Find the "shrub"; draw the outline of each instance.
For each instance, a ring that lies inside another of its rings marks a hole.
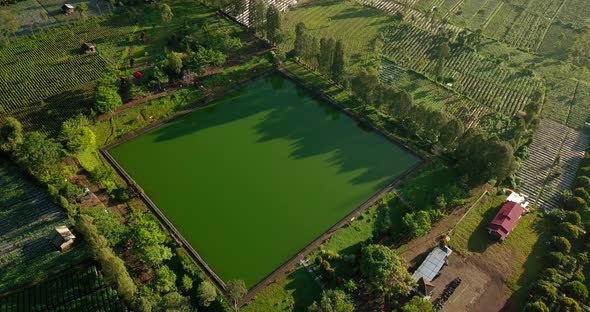
[[[582,270],[578,270],[573,274],[572,278],[573,280],[583,282],[585,281],[585,276]]]
[[[551,282],[555,282],[559,279],[559,275],[558,271],[554,268],[547,268],[542,272],[541,277],[543,279]]]
[[[129,196],[125,188],[122,188],[118,187],[114,189],[113,188],[110,192],[109,190],[109,195],[111,198],[112,199],[120,203],[124,203],[128,201],[129,201]]]
[[[525,308],[525,312],[548,312],[550,311],[543,301],[537,301],[536,302],[530,303],[527,304]]]
[[[590,166],[586,166],[581,168],[580,167],[579,173],[580,175],[585,176],[590,176]]]
[[[551,245],[554,249],[555,250],[566,254],[570,252],[571,248],[571,244],[567,238],[560,236],[553,236],[551,239]]]
[[[587,204],[585,200],[579,197],[575,196],[573,197],[572,197],[565,203],[565,207],[564,208],[571,211],[579,211],[587,209]]]
[[[567,296],[580,301],[584,301],[588,296],[588,291],[586,287],[582,282],[578,281],[571,281],[564,285],[563,285],[562,289],[563,291]]]
[[[586,176],[580,176],[576,178],[575,185],[577,187],[586,188],[590,186],[590,178]]]
[[[568,222],[562,222],[559,227],[559,230],[560,234],[571,241],[573,241],[577,239],[579,235],[579,231],[577,227],[572,224]]]
[[[193,287],[193,280],[186,274],[182,276],[181,281],[181,289],[185,292],[186,292],[190,291]]]
[[[531,290],[531,296],[536,300],[541,300],[549,304],[555,302],[557,298],[557,289],[548,281],[541,280],[536,282]]]
[[[565,298],[562,298],[560,303],[562,308],[561,311],[566,312],[580,312],[581,308],[579,304],[576,300],[573,299],[568,297],[563,297]]]
[[[580,264],[581,265],[585,265],[589,263],[590,263],[589,259],[588,254],[587,252],[581,252],[583,253],[579,253],[576,258]]]
[[[548,266],[553,267],[557,267],[562,264],[565,258],[564,254],[560,252],[550,252],[546,257],[546,261]]]
[[[431,221],[429,213],[426,211],[419,211],[415,213],[407,213],[403,218],[403,222],[406,227],[413,237],[418,237],[426,235],[430,231],[431,227]]]
[[[590,193],[583,188],[576,188],[572,193],[574,196],[582,198],[587,204],[590,203]]]
[[[580,214],[578,212],[574,211],[566,211],[564,217],[564,221],[575,225],[579,225],[582,223]]]

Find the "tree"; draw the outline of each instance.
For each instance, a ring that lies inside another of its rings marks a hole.
[[[428,300],[422,298],[422,297],[418,296],[414,296],[410,301],[403,306],[402,311],[405,312],[434,312],[434,309],[432,303]]]
[[[516,161],[514,155],[514,149],[508,142],[499,140],[498,138],[487,139],[477,130],[466,131],[462,137],[456,152],[459,166],[469,179],[469,182],[473,184],[483,183],[492,179],[503,180],[510,175],[516,166]]]
[[[161,11],[161,15],[162,21],[167,22],[165,23],[171,22],[172,19],[174,15],[171,8],[168,4],[165,3],[160,5]]]
[[[17,160],[34,174],[39,174],[46,173],[51,170],[56,168],[61,161],[62,157],[62,147],[52,139],[48,138],[46,135],[39,132],[32,132],[25,136],[23,143],[19,145],[16,154]]]
[[[293,52],[295,56],[302,56],[306,50],[307,49],[306,44],[307,44],[306,27],[304,23],[300,22],[296,25],[295,30],[295,36]]]
[[[18,147],[24,140],[23,127],[21,123],[16,119],[12,117],[6,117],[2,123],[0,123],[0,150],[6,152],[10,152],[15,151]]]
[[[580,176],[576,178],[575,185],[578,187],[586,188],[590,187],[590,177],[584,176]]]
[[[322,292],[321,299],[312,303],[307,310],[310,312],[354,312],[355,308],[354,305],[349,297],[344,291],[340,290],[327,290]]]
[[[249,15],[249,26],[259,33],[264,31],[264,24],[267,8],[266,2],[263,0],[254,0],[250,2]]]
[[[360,268],[361,272],[366,279],[370,283],[380,291],[386,293],[397,294],[403,296],[407,295],[412,291],[412,287],[415,283],[411,276],[407,271],[394,251],[385,246],[379,245],[369,245],[363,248],[360,263]]]
[[[331,76],[331,70],[333,65],[335,46],[335,42],[333,38],[322,38],[320,40],[320,44],[319,67],[321,72],[328,76]]]
[[[96,146],[96,138],[94,133],[89,127],[89,121],[84,115],[80,115],[63,122],[59,138],[65,143],[65,147],[72,153],[77,153],[82,152]]]
[[[277,7],[273,4],[267,9],[266,20],[266,37],[273,45],[279,43],[280,39],[281,19],[280,13]]]
[[[172,253],[170,248],[164,245],[167,238],[166,233],[162,231],[159,224],[154,220],[147,217],[144,214],[138,213],[132,215],[129,222],[130,237],[134,247],[133,249],[138,256],[145,262],[147,266],[151,267],[155,266],[172,257]]]
[[[536,282],[533,286],[531,290],[531,295],[534,300],[538,300],[543,301],[549,304],[551,304],[556,301],[557,297],[557,289],[550,282],[541,280]]]
[[[579,197],[578,197],[573,196],[568,199],[567,200],[564,206],[565,209],[572,211],[582,211],[586,210],[588,205],[587,204],[585,200]]]
[[[114,111],[118,107],[122,105],[122,101],[118,88],[117,83],[117,79],[114,75],[110,74],[106,74],[99,80],[96,88],[94,108],[100,113],[108,113]]]
[[[84,20],[88,17],[87,16],[88,6],[86,2],[81,2],[77,4],[75,9],[78,14],[79,19]]]
[[[449,150],[454,149],[455,143],[464,132],[465,130],[463,123],[457,119],[453,118],[441,129],[439,137],[439,143],[444,147]]]
[[[578,281],[571,281],[563,285],[562,289],[566,296],[570,297],[579,301],[584,301],[588,298],[589,292],[588,294],[588,290],[586,287],[582,282]]]
[[[579,231],[577,227],[572,224],[568,222],[562,222],[559,227],[560,229],[560,234],[567,238],[568,240],[575,241],[578,237],[579,235]]]
[[[376,88],[379,84],[379,78],[378,73],[375,69],[371,68],[368,70],[361,70],[351,81],[351,88],[354,93],[362,100],[367,104],[372,104],[375,98],[375,92]]]
[[[345,54],[344,49],[343,42],[340,38],[336,43],[334,51],[333,61],[331,71],[331,77],[335,82],[340,83],[344,80],[345,68]]]
[[[550,312],[550,311],[543,301],[537,301],[536,302],[528,303],[525,308],[525,312]]]
[[[226,290],[228,297],[232,303],[234,311],[239,311],[239,303],[247,293],[247,289],[243,280],[231,280],[226,283]]]
[[[200,305],[204,307],[209,307],[211,303],[215,301],[217,297],[217,290],[213,284],[209,281],[205,280],[200,283],[198,288],[197,289],[197,297]]]
[[[560,301],[561,308],[560,311],[565,312],[581,312],[582,310],[579,303],[576,300],[572,298],[567,297],[563,297]]]
[[[417,211],[419,212],[408,213],[404,215],[403,220],[404,225],[406,226],[413,237],[420,237],[426,235],[430,231],[431,227],[431,221],[429,213],[426,211]]]
[[[190,291],[193,287],[193,281],[189,275],[184,274],[181,279],[181,289],[186,293]]]
[[[447,59],[451,56],[450,49],[450,48],[447,42],[443,42],[440,46],[439,49],[439,53],[438,55],[439,59],[443,60]]]
[[[564,237],[558,236],[553,236],[551,239],[551,245],[556,251],[561,252],[566,254],[570,252],[571,248],[571,244],[569,240]]]
[[[579,187],[581,188],[576,188],[572,193],[574,196],[582,198],[587,204],[590,203],[590,194],[586,189]]]
[[[157,270],[156,276],[156,280],[154,282],[154,287],[158,292],[163,293],[168,293],[172,291],[176,291],[176,282],[177,276],[168,266],[164,265]]]
[[[183,66],[183,62],[178,53],[173,52],[168,54],[167,59],[167,69],[171,74],[175,75],[179,75],[182,71]]]
[[[158,305],[157,309],[154,311],[164,311],[185,312],[193,312],[194,310],[190,303],[190,298],[184,297],[179,293],[175,291],[172,291],[162,296],[161,300]]]

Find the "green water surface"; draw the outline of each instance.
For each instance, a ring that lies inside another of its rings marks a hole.
[[[244,88],[208,107],[176,120],[112,149],[110,153],[144,190],[192,246],[223,280],[243,279],[248,287],[253,286],[375,193],[419,161],[415,156],[377,134],[360,129],[355,121],[318,100],[292,82],[276,75],[254,81]]]

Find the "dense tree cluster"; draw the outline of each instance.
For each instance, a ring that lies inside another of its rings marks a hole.
[[[116,76],[112,74],[105,74],[98,82],[96,87],[95,94],[94,108],[97,112],[102,113],[109,113],[114,111],[118,107],[122,105],[122,101],[121,97],[119,93],[119,82]]]

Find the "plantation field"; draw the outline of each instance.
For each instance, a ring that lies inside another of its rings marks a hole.
[[[98,311],[111,312],[127,311],[127,309],[118,297],[116,292],[108,286],[102,277],[97,271],[97,267],[92,266],[84,268],[78,268],[73,271],[66,272],[59,276],[38,284],[4,296],[0,296],[0,311],[4,312],[29,311],[69,311],[73,312],[80,311]]]
[[[0,291],[19,285],[44,276],[49,272],[61,271],[74,263],[81,261],[85,256],[83,248],[78,246],[64,253],[58,252],[48,239],[55,227],[69,224],[64,210],[51,202],[47,192],[31,183],[11,165],[4,159],[0,157]]]
[[[310,0],[301,2],[289,11],[284,17],[283,30],[287,35],[280,48],[285,51],[292,50],[295,26],[300,22],[304,22],[309,34],[319,39],[323,37],[341,39],[345,42],[345,52],[351,59],[352,66],[360,62],[366,62],[371,55],[368,49],[371,41],[376,37],[379,32],[392,18],[375,9],[351,2],[346,2],[326,0]]]
[[[360,129],[353,120],[316,99],[293,83],[279,76],[272,76],[253,82],[247,87],[219,101],[214,105],[177,120],[114,148],[109,151],[145,191],[180,232],[222,279],[244,279],[248,288],[254,285],[390,182],[420,161],[413,155],[376,134]]]

